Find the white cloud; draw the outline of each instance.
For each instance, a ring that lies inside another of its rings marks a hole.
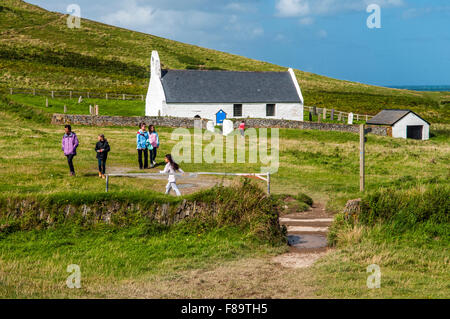
[[[300,24],[305,25],[310,25],[314,24],[315,21],[314,18],[310,17],[304,17],[299,20]]]
[[[251,5],[253,4],[246,3],[232,2],[226,5],[225,4],[225,9],[228,10],[232,11],[245,13],[246,12],[251,12],[255,11],[256,7]]]
[[[403,19],[412,19],[424,16],[429,14],[436,13],[445,14],[449,14],[450,12],[450,6],[429,6],[431,7],[410,8],[404,11],[402,15]]]
[[[264,29],[261,27],[255,27],[252,31],[253,36],[258,37],[263,35],[264,33]]]
[[[300,17],[317,16],[332,15],[337,13],[353,11],[364,11],[369,4],[377,4],[384,8],[391,7],[398,7],[404,5],[404,0],[276,0],[276,4],[275,7],[277,16],[282,17]]]
[[[220,36],[214,32],[209,32],[212,30],[221,30],[227,22],[227,16],[217,13],[212,13],[199,10],[177,10],[157,8],[152,6],[143,4],[141,5],[135,1],[129,1],[120,8],[108,14],[101,16],[100,21],[105,23],[169,38],[189,42],[194,42],[198,44],[205,44],[212,40],[217,40]]]
[[[309,1],[305,0],[277,0],[276,7],[278,15],[282,17],[292,17],[305,16],[309,14],[310,14],[310,6]]]
[[[164,3],[160,0],[153,1],[149,4],[141,0],[131,0],[121,4],[121,6],[101,16],[100,21],[105,23],[152,34],[159,36],[205,46],[209,46],[209,44],[228,39],[253,39],[264,35],[264,30],[259,23],[250,21],[247,19],[241,19],[242,12],[252,10],[251,3],[246,3],[242,4],[235,2],[231,2],[225,6],[223,5],[217,6],[213,3],[217,10],[213,10],[205,5],[206,0],[192,0],[198,4],[188,9],[173,4],[181,0],[171,0]],[[167,7],[167,2],[171,2],[173,6]]]

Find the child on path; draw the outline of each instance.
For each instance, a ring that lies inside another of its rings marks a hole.
[[[106,162],[108,154],[109,150],[110,152],[110,147],[108,142],[103,134],[98,135],[98,141],[96,144],[95,149],[97,153],[96,157],[98,161],[99,175],[99,177],[106,178],[105,176],[106,168]]]
[[[164,171],[160,171],[160,173],[170,174],[174,174],[178,171],[183,174],[185,172],[180,168],[178,164],[173,161],[171,154],[167,154],[165,157],[165,162],[167,163],[165,167]],[[174,175],[169,175],[168,179],[168,183],[166,186],[166,190],[165,194],[169,194],[172,188],[175,192],[177,196],[181,196],[181,194],[176,184],[176,176]]]
[[[136,139],[138,155],[139,168],[142,169],[147,169],[148,167],[148,158],[149,134],[146,130],[146,124],[144,123],[140,123],[139,126],[139,131],[137,132]],[[144,164],[142,160],[142,159],[142,155],[144,155]]]
[[[79,142],[77,136],[72,130],[71,125],[65,125],[65,134],[63,135],[62,142],[62,150],[67,158],[68,163],[70,171],[70,176],[75,176],[75,172],[74,168],[73,161],[74,156],[76,156],[76,150],[79,144]]]
[[[156,165],[156,161],[155,161],[157,153],[157,148],[159,148],[159,136],[155,129],[154,125],[150,125],[149,128],[149,141],[152,147],[150,149],[150,158],[151,168],[152,168]]]

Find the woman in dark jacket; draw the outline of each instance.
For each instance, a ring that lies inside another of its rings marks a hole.
[[[110,152],[110,147],[108,142],[103,134],[98,135],[98,141],[96,144],[95,149],[97,153],[98,164],[99,170],[99,177],[104,178],[105,178],[106,168],[106,162],[108,154],[109,150]]]

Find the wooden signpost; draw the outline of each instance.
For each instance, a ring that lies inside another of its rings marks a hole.
[[[360,128],[360,191],[363,192],[365,191],[365,125],[361,123]]]

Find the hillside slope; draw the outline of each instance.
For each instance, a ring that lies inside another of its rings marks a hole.
[[[17,87],[28,87],[55,89],[78,89],[85,90],[144,94],[147,88],[150,51],[159,50],[164,68],[181,69],[212,69],[262,71],[277,71],[286,69],[283,67],[234,55],[111,26],[83,19],[81,29],[69,29],[66,25],[66,15],[47,11],[19,0],[3,0],[0,6],[0,88]],[[391,89],[332,79],[306,72],[295,70],[305,97],[306,104],[362,113],[373,114],[384,108],[409,108],[421,114],[430,121],[448,123],[450,119],[449,105],[450,93],[424,92]]]

